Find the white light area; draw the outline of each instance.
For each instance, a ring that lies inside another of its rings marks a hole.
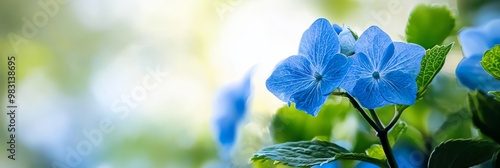
[[[16,114],[17,125],[16,132],[16,137],[19,136],[19,141],[23,142],[28,147],[46,152],[45,154],[51,155],[52,158],[63,158],[64,154],[63,150],[64,144],[68,143],[67,139],[74,135],[71,123],[73,123],[70,112],[71,112],[70,108],[66,106],[68,98],[59,94],[59,92],[51,78],[47,77],[45,71],[41,70],[37,71],[32,71],[19,86],[18,93],[18,111]]]
[[[216,80],[219,86],[241,79],[252,66],[257,65],[255,71],[252,81],[253,85],[253,89],[254,104],[258,104],[258,106],[252,106],[251,111],[266,111],[280,106],[284,103],[281,102],[265,89],[265,81],[272,71],[278,62],[292,55],[297,54],[300,41],[302,34],[320,15],[316,14],[313,9],[305,5],[284,0],[270,1],[258,0],[256,1],[241,1],[228,13],[225,22],[222,26],[220,36],[215,43],[212,51],[210,55],[210,60],[218,75]]]
[[[146,0],[136,4],[136,13],[133,14],[137,19],[131,24],[137,31],[141,33],[141,36],[148,37],[153,37],[157,40],[168,40],[166,41],[159,41],[159,43],[183,43],[187,41],[186,37],[191,34],[193,30],[204,25],[197,25],[192,21],[196,10],[200,3],[196,0]],[[173,50],[179,50],[179,48],[172,48],[172,46],[165,46]],[[188,47],[185,43],[183,46]]]
[[[143,87],[143,81],[145,77],[151,75],[145,70],[148,68],[155,70],[157,64],[160,70],[167,74],[160,83],[151,79],[150,83],[156,83],[157,87],[147,90],[147,94],[144,100],[140,101],[136,101],[138,107],[134,108],[128,106],[130,110],[129,115],[124,120],[119,119],[115,122],[120,128],[127,127],[127,132],[117,132],[126,133],[134,132],[130,130],[140,131],[139,128],[132,125],[141,125],[145,121],[151,124],[156,124],[167,127],[172,129],[165,130],[171,135],[178,135],[182,134],[184,138],[179,138],[179,145],[184,146],[191,146],[196,138],[202,134],[199,132],[206,131],[203,126],[206,122],[211,112],[212,94],[209,83],[206,76],[201,72],[205,72],[201,62],[186,56],[182,56],[181,52],[176,52],[180,56],[173,59],[166,59],[173,62],[159,62],[151,63],[144,61],[145,57],[142,53],[145,47],[140,45],[130,45],[117,53],[109,64],[103,64],[105,67],[96,68],[94,75],[91,79],[90,85],[93,96],[102,108],[107,112],[112,113],[111,107],[114,101],[121,101],[122,95],[130,96],[136,87]],[[161,51],[162,55],[169,51]],[[138,120],[137,117],[143,118]]]
[[[149,65],[141,65],[141,46],[135,45],[131,45],[118,52],[112,61],[105,67],[96,67],[94,74],[90,81],[91,89],[95,99],[100,103],[100,105],[109,111],[114,101],[121,101],[120,99],[122,95],[127,95],[129,96],[133,89],[138,86],[142,86],[142,80],[147,74],[146,68],[150,68],[154,69],[156,67]]]
[[[83,24],[89,28],[94,29],[101,29],[106,28],[114,24],[114,23],[126,21],[127,22],[134,20],[136,11],[135,12],[135,7],[139,2],[132,0],[73,0],[68,3],[72,8],[72,9]]]
[[[179,58],[176,62],[184,62],[183,68],[178,67],[161,83],[159,88],[155,89],[148,98],[147,104],[144,108],[145,114],[140,114],[146,117],[148,121],[162,125],[169,128],[169,135],[180,135],[177,142],[180,147],[190,147],[198,136],[204,136],[203,132],[208,131],[207,122],[212,112],[212,90],[209,81],[203,72],[203,68],[200,62],[192,59],[184,58]],[[184,64],[187,60],[190,64]]]
[[[368,1],[358,2],[362,4],[352,15],[348,16],[348,23],[344,23],[348,26],[360,36],[362,32],[371,26],[378,26],[388,34],[395,41],[404,41],[405,35],[405,29],[408,18],[411,11],[415,5],[416,2],[412,1],[405,1],[393,0],[383,1],[372,0]]]

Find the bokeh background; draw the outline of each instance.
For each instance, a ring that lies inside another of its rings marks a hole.
[[[7,159],[7,116],[2,112],[0,123],[0,167],[68,167],[129,168],[165,167],[169,168],[214,167],[272,167],[270,163],[248,164],[252,153],[264,146],[283,141],[315,137],[316,125],[300,131],[292,127],[301,127],[314,119],[301,114],[289,115],[282,134],[270,131],[271,122],[276,120],[276,110],[285,104],[265,89],[265,80],[279,61],[296,53],[302,33],[316,18],[323,17],[337,24],[346,24],[359,34],[371,25],[378,25],[397,41],[405,41],[405,28],[409,13],[414,6],[420,3],[443,4],[449,7],[457,19],[455,29],[444,43],[456,42],[441,73],[432,86],[427,100],[417,103],[416,107],[403,115],[403,119],[411,125],[400,146],[410,146],[420,152],[408,158],[418,167],[424,166],[418,161],[426,158],[426,150],[442,140],[452,137],[472,137],[477,135],[464,111],[466,91],[455,79],[454,70],[463,56],[456,35],[461,28],[480,24],[498,16],[499,1],[435,0],[404,1],[350,0],[188,0],[184,1],[162,0],[1,0],[0,8],[0,79],[2,110],[7,105],[6,92],[6,57],[14,54],[17,58],[17,100],[16,161]],[[240,80],[253,68],[250,107],[243,122],[238,126],[238,137],[229,161],[221,159],[218,142],[214,138],[211,120],[214,113],[214,95],[225,86]],[[347,109],[341,113],[328,115],[326,133],[321,135],[359,151],[378,141],[355,111]],[[86,148],[84,141],[90,141],[86,134],[95,130],[102,131],[102,139]],[[89,152],[68,165],[67,158],[77,147]],[[102,122],[110,128],[107,133],[100,129]],[[314,132],[296,139],[292,135],[302,136],[306,132]],[[449,121],[454,127],[442,127]],[[341,100],[331,100],[338,104],[346,103]],[[454,121],[448,119],[458,115]]]

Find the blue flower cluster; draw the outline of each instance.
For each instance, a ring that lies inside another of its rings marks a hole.
[[[304,111],[311,115],[316,116],[329,95],[336,89],[341,88],[357,99],[362,106],[372,109],[392,104],[401,104],[410,105],[415,102],[417,91],[416,78],[420,70],[420,64],[426,50],[418,45],[392,41],[388,35],[375,25],[369,28],[356,40],[349,28],[331,24],[328,20],[321,18],[315,21],[304,33],[301,40],[298,54],[290,57],[280,62],[266,82],[267,89],[282,101],[296,104],[296,108]]]
[[[480,27],[468,28],[464,29],[460,32],[458,36],[461,44],[464,57],[458,66],[456,70],[456,74],[458,79],[463,85],[472,90],[479,90],[483,92],[494,91],[500,90],[500,81],[496,79],[491,75],[484,70],[480,63],[485,52],[492,48],[496,45],[500,44],[500,19],[496,19],[491,21],[484,25]]]

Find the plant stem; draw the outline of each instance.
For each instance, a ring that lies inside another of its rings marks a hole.
[[[376,133],[380,141],[387,159],[388,165],[389,163],[390,168],[398,168],[397,162],[396,161],[391,147],[388,138],[388,132],[384,130],[384,131]]]
[[[387,162],[390,168],[398,168],[398,166],[393,153],[391,146],[389,142],[388,135],[390,128],[392,128],[399,118],[401,114],[401,113],[397,112],[396,116],[394,117],[387,127],[384,127],[380,120],[379,119],[375,111],[376,110],[371,109],[369,110],[373,118],[373,119],[369,117],[365,111],[359,104],[351,95],[347,94],[346,93],[346,97],[348,97],[352,105],[360,112],[363,117],[377,133],[377,136],[382,146],[387,159]]]
[[[359,104],[351,95],[347,94],[346,93],[346,97],[348,97],[351,103],[354,107],[355,108],[359,111],[365,120],[369,123],[371,127],[375,129],[377,132],[382,131],[385,129],[383,128],[378,126],[367,114],[362,108]]]
[[[384,126],[378,116],[374,109],[369,109],[370,113],[370,114],[375,122],[380,128],[384,128]]]

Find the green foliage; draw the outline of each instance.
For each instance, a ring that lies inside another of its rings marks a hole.
[[[381,167],[387,167],[385,160],[378,159],[370,157],[368,155],[360,153],[352,153],[346,149],[336,144],[324,141],[300,141],[298,142],[289,142],[265,147],[255,153],[251,160],[253,162],[257,161],[261,161],[274,160],[276,164],[281,163],[285,165],[300,167],[305,167],[324,164],[338,160],[357,160],[372,163]]]
[[[474,125],[479,128],[480,131],[485,135],[489,137],[495,141],[500,144],[500,133],[499,135],[500,129],[500,103],[493,98],[479,91],[474,92],[469,94],[469,101],[470,109],[472,113],[472,117]]]
[[[444,142],[440,144],[435,148],[431,154],[428,164],[428,168],[447,168],[466,167],[470,167],[484,162],[490,159],[495,152],[500,149],[499,145],[491,142],[482,140],[462,139],[455,139]]]
[[[407,42],[419,44],[426,49],[428,49],[436,45],[441,45],[442,43],[451,32],[455,25],[455,19],[452,15],[451,11],[445,6],[438,6],[432,5],[420,4],[413,9],[408,20],[406,28],[406,36]]]
[[[431,110],[424,101],[417,101],[415,104],[407,108],[404,112],[401,117],[401,119],[413,127],[414,127],[419,131],[425,134],[429,134],[429,117]]]
[[[383,147],[379,144],[375,144],[373,145],[364,152],[369,156],[377,159],[384,160],[386,159],[385,152],[384,154]]]
[[[279,109],[273,118],[270,127],[271,133],[273,140],[277,143],[289,142],[294,141],[311,140],[316,137],[323,137],[322,140],[328,140],[331,135],[333,124],[336,121],[340,122],[344,120],[350,108],[348,102],[341,99],[335,100],[329,99],[323,106],[319,113],[316,117],[309,115],[302,111],[296,109],[294,103],[289,107],[286,105]]]
[[[439,46],[435,46],[432,48],[427,50],[422,60],[420,72],[418,75],[417,79],[418,91],[417,95],[417,99],[421,99],[426,91],[428,87],[434,78],[436,76],[443,66],[447,55],[451,49],[454,43],[449,43],[451,44]]]
[[[405,133],[408,128],[408,126],[405,122],[401,121],[400,121],[392,128],[388,134],[388,137],[390,145],[393,146],[398,139]]]
[[[496,45],[491,49],[486,51],[481,61],[481,64],[486,71],[497,79],[499,79],[500,81],[500,45]]]
[[[437,112],[443,115],[449,115],[458,111],[462,111],[463,109],[467,109],[468,100],[467,96],[470,91],[461,85],[454,74],[449,74],[444,72],[442,73],[438,73],[429,86],[424,96],[423,100],[426,104]]]
[[[496,97],[494,98],[499,101],[500,101],[500,91],[489,91],[491,92],[487,92],[490,94]]]
[[[471,130],[472,124],[471,120],[471,116],[469,115],[467,110],[465,108],[461,110],[450,114],[446,116],[446,120],[441,125],[434,133],[432,138],[434,142],[438,143],[451,139],[469,138],[473,137],[473,134]]]

